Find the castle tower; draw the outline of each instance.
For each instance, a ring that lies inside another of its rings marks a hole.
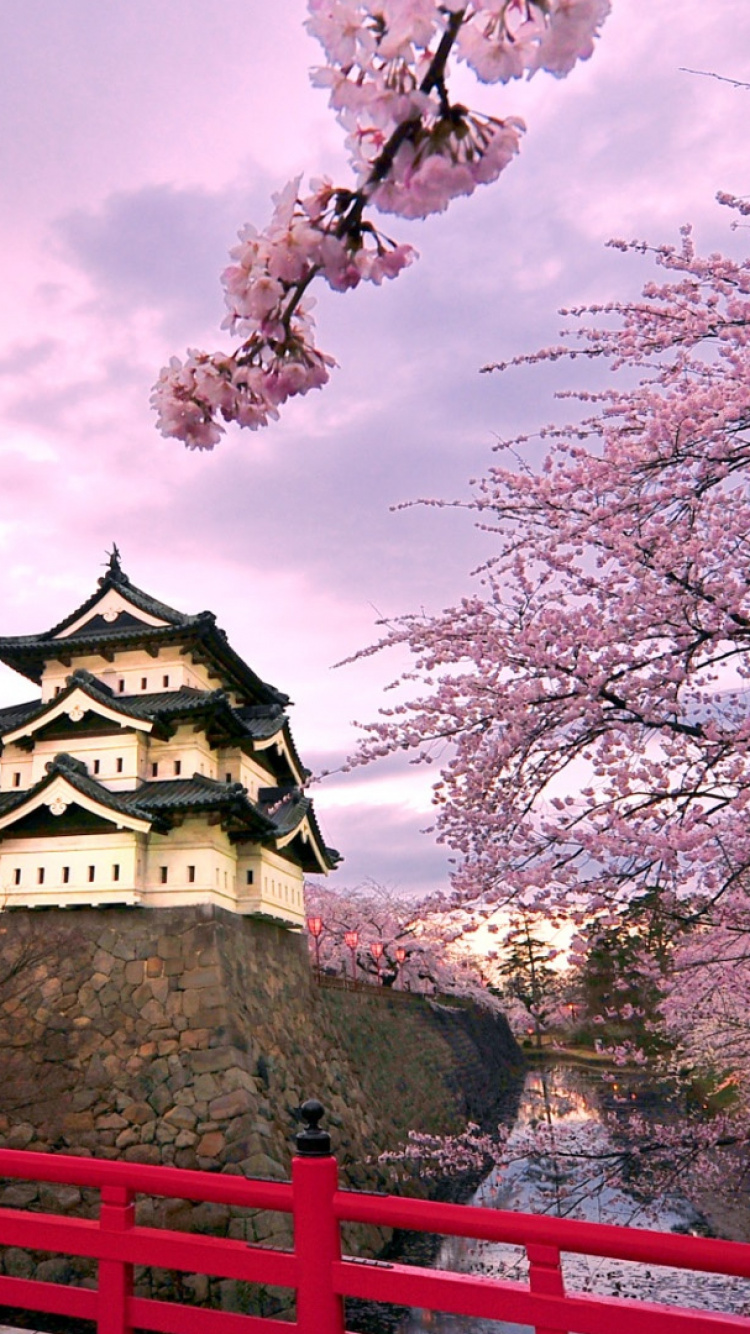
[[[294,745],[285,712],[289,698],[259,678],[233,650],[212,612],[185,615],[136,588],[123,572],[116,546],[94,594],[45,634],[0,638],[0,659],[41,687],[41,698],[0,710],[0,889],[6,907],[131,905],[173,907],[210,903],[240,914],[260,914],[296,927],[304,923],[303,874],[329,872],[341,858],[323,842],[310,800],[301,791],[306,775]]]

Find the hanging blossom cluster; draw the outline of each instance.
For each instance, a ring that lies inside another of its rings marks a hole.
[[[340,189],[327,180],[310,183],[310,194],[301,198],[299,177],[277,195],[271,224],[261,233],[249,225],[242,230],[223,279],[228,314],[223,326],[244,341],[234,351],[209,353],[190,349],[184,362],[175,356],[161,372],[152,397],[162,435],[181,439],[189,448],[213,448],[225,430],[222,421],[253,429],[267,425],[287,399],[325,385],[335,360],[315,346],[310,285],[318,276],[337,292],[396,276],[416,257],[413,247],[387,239],[364,214],[368,206],[414,220],[445,210],[454,197],[472,194],[478,185],[494,182],[518,151],[524,125],[517,117],[500,118],[475,112],[449,98],[449,57],[466,63],[483,83],[502,83],[543,70],[561,78],[592,53],[596,36],[611,7],[610,0],[446,0],[309,0],[308,29],[324,47],[327,63],[313,72],[313,83],[329,90],[330,104],[345,131],[356,184]]]

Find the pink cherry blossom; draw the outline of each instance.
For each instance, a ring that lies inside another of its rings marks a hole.
[[[306,289],[320,277],[336,292],[397,276],[417,255],[411,246],[383,237],[365,214],[369,206],[413,219],[444,211],[452,200],[496,179],[518,152],[523,125],[517,117],[481,115],[451,101],[448,84],[448,56],[466,61],[483,81],[503,83],[543,67],[559,76],[568,73],[577,59],[587,58],[610,7],[609,0],[452,0],[447,4],[427,0],[308,0],[308,31],[321,43],[328,63],[313,71],[313,83],[329,89],[329,101],[344,130],[356,182],[349,188],[316,181],[309,196],[300,198],[300,176],[275,195],[272,220],[263,232],[248,224],[241,230],[223,277],[228,313],[222,326],[244,341],[230,354],[193,353],[163,370],[151,396],[161,432],[196,448],[213,448],[224,431],[217,418],[255,429],[275,417],[281,401],[324,383],[334,359],[317,351]],[[261,368],[265,379],[250,386],[246,368]]]

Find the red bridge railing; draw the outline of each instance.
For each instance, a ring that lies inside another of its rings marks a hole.
[[[328,1135],[316,1125],[323,1111],[316,1103],[305,1104],[307,1129],[298,1136],[291,1183],[23,1151],[0,1150],[0,1177],[68,1184],[101,1191],[99,1219],[85,1219],[0,1207],[0,1244],[98,1261],[98,1287],[94,1289],[0,1275],[0,1306],[71,1316],[96,1322],[98,1334],[129,1334],[134,1329],[184,1334],[345,1334],[344,1298],[349,1296],[531,1326],[539,1334],[716,1334],[750,1329],[750,1318],[565,1290],[561,1259],[565,1253],[674,1266],[693,1274],[697,1293],[706,1273],[750,1277],[750,1245],[462,1206],[341,1190]],[[529,1262],[527,1283],[343,1257],[339,1226],[344,1220],[524,1246]],[[249,1245],[241,1241],[135,1225],[134,1198],[139,1194],[277,1211],[293,1215],[294,1249],[290,1252]],[[296,1321],[236,1314],[133,1295],[134,1266],[150,1266],[290,1288],[296,1294]]]

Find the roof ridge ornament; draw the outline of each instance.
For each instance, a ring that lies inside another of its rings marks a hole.
[[[97,582],[101,585],[110,580],[128,585],[131,582],[122,569],[120,553],[117,543],[113,541],[111,551],[104,551],[107,557],[106,566],[107,573]]]

